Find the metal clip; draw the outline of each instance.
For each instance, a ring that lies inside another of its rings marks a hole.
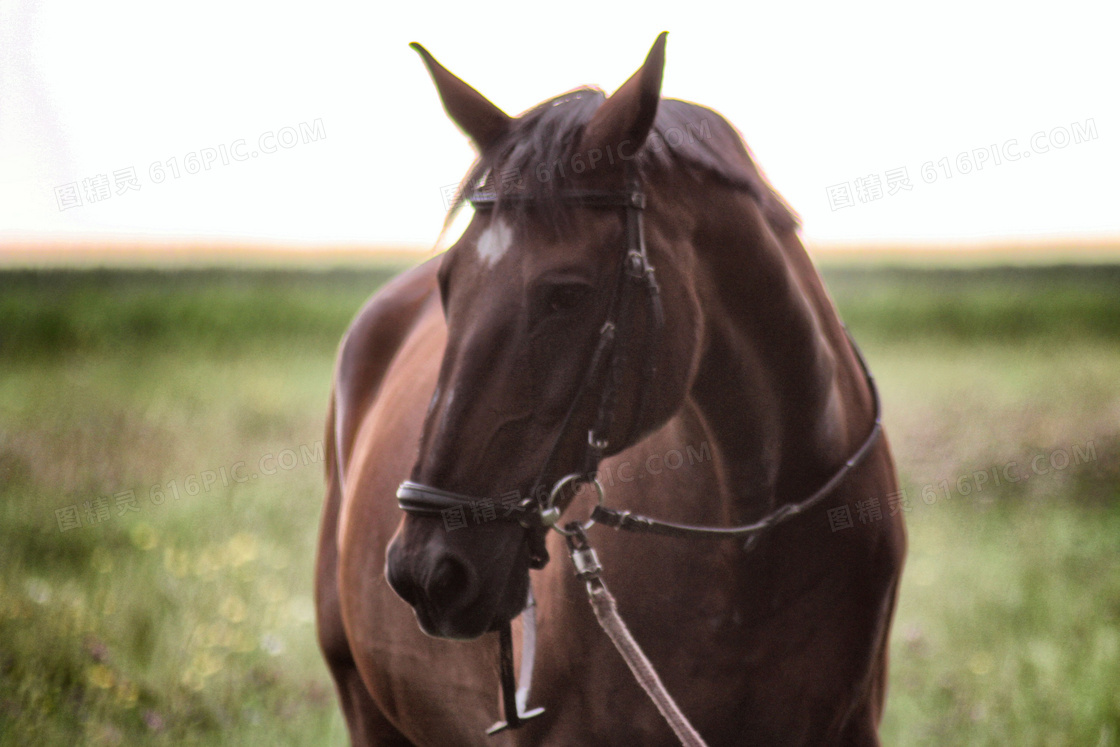
[[[602,567],[594,549],[590,547],[584,547],[573,550],[571,555],[576,571],[576,575],[585,579],[597,577],[602,571]]]

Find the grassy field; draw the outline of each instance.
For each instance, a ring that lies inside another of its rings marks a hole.
[[[0,277],[0,744],[345,744],[345,731],[314,638],[310,572],[322,490],[322,425],[336,340],[366,296],[394,271],[386,270],[7,270]],[[893,634],[890,700],[882,731],[885,743],[901,745],[1112,745],[1120,736],[1120,265],[973,269],[828,267],[825,278],[883,388],[887,427],[907,491],[910,554]]]

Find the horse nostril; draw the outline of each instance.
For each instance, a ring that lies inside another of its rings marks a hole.
[[[444,556],[437,563],[429,579],[427,586],[428,598],[437,605],[449,605],[456,599],[468,593],[470,584],[470,573],[464,563],[450,556]]]
[[[390,549],[386,570],[386,577],[389,585],[398,596],[418,611],[423,611],[427,614],[441,614],[458,609],[473,599],[475,575],[467,564],[452,554],[442,553],[433,559],[421,558],[411,558],[406,562]],[[423,571],[427,568],[432,569],[427,574]]]
[[[422,591],[410,573],[402,572],[398,564],[390,562],[386,568],[386,577],[390,586],[397,595],[411,606],[415,606],[420,602]]]

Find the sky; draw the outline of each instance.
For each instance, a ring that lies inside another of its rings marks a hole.
[[[444,64],[511,115],[582,84],[614,91],[640,64],[659,31],[670,31],[662,95],[702,103],[737,126],[772,184],[801,215],[807,242],[850,244],[1120,238],[1120,85],[1120,3],[780,3],[723,5],[700,0],[609,4],[601,2],[375,3],[102,2],[85,3],[0,0],[0,243],[176,239],[432,248],[440,234],[449,193],[475,158],[469,142],[445,116],[425,68],[407,43],[419,40]]]

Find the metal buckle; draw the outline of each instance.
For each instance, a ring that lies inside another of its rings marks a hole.
[[[539,512],[541,524],[546,527],[554,527],[561,517],[562,513],[559,507],[552,506],[541,510]]]
[[[630,250],[627,255],[626,264],[626,273],[632,278],[637,279],[641,279],[646,276],[648,269],[648,265],[644,256],[638,250]]]
[[[598,505],[603,506],[605,496],[604,490],[598,478],[593,478],[589,481],[586,480],[586,475],[581,473],[572,473],[562,478],[553,486],[546,505],[541,511],[542,524],[547,513],[552,522],[548,526],[565,536],[572,536],[573,532],[563,528],[558,522],[562,512],[555,504],[556,499],[565,486],[576,481],[590,482],[596,489],[598,494]],[[582,531],[589,529],[595,522],[590,518],[585,522],[579,525]]]

